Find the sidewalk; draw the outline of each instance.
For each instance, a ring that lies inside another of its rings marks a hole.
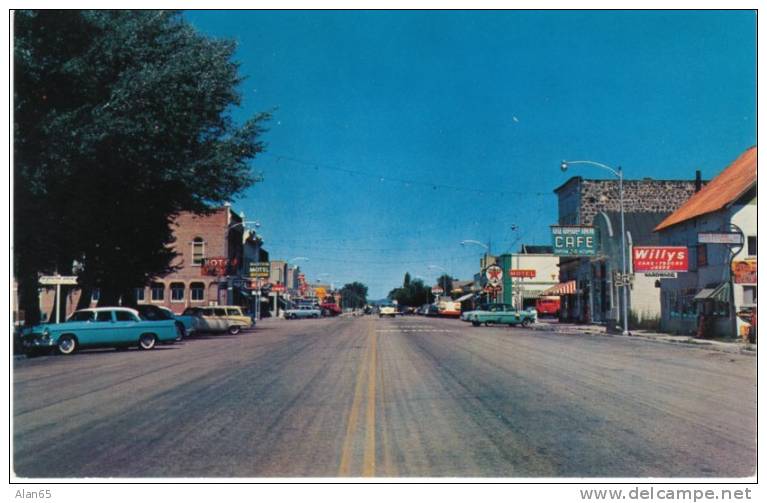
[[[661,343],[686,344],[704,349],[730,353],[738,353],[755,355],[757,345],[738,341],[728,341],[705,339],[700,339],[684,335],[674,335],[643,330],[633,330],[628,337],[618,334],[608,333],[605,326],[597,325],[585,325],[544,321],[540,320],[529,328],[536,330],[552,332],[562,335],[578,335],[639,338]]]

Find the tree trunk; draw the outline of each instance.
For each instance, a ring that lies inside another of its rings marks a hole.
[[[121,297],[121,305],[125,307],[129,307],[134,308],[137,306],[137,300],[135,296],[135,288],[127,288],[122,291]]]
[[[98,303],[98,307],[106,307],[117,306],[119,302],[120,294],[119,288],[109,285],[103,285],[100,289],[100,294]]]
[[[24,312],[24,324],[27,326],[38,324],[40,321],[40,313],[37,274],[30,274],[18,277],[18,288],[19,310]]]
[[[93,288],[90,286],[82,286],[80,292],[80,296],[76,308],[77,310],[84,309],[90,307],[92,292],[93,294]]]

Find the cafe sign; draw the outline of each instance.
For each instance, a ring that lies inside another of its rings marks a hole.
[[[553,250],[555,255],[564,256],[592,256],[596,255],[598,244],[598,233],[596,227],[582,226],[551,226]]]
[[[687,247],[673,246],[634,246],[632,251],[633,265],[634,272],[654,272],[658,271],[679,272],[684,272],[688,271],[688,259],[689,253]]]

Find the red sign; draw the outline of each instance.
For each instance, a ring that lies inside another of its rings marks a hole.
[[[279,283],[272,285],[271,291],[276,292],[283,292],[285,291],[285,287],[283,284]]]
[[[204,259],[201,268],[201,274],[207,276],[225,276],[231,273],[233,268],[237,268],[237,258],[230,260],[224,257],[212,257]]]
[[[439,294],[444,292],[444,290],[440,287],[432,287],[431,292],[434,294]]]
[[[524,278],[536,278],[536,270],[529,270],[513,269],[509,271],[511,277]]]
[[[688,271],[688,251],[687,247],[673,246],[635,246],[633,249],[633,267],[635,272],[658,271],[680,271],[684,272]]]
[[[756,260],[743,260],[741,261],[734,261],[732,264],[732,275],[734,283],[739,284],[746,283],[757,284],[757,264]]]
[[[486,277],[489,283],[493,285],[497,285],[501,283],[503,271],[501,267],[497,265],[491,265],[485,270]]]

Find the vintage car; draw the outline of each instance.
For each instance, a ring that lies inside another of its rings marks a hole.
[[[243,314],[240,306],[208,306],[201,307],[197,317],[198,319],[198,332],[226,332],[232,335],[238,334],[242,328],[248,328],[253,326],[254,322],[250,317]]]
[[[306,305],[300,305],[297,307],[292,309],[288,309],[284,311],[284,315],[285,319],[313,318],[318,318],[321,316],[321,312],[319,308],[314,306]]]
[[[397,313],[397,306],[393,305],[383,305],[379,307],[379,313],[378,311],[379,318],[386,316],[395,317]]]
[[[519,325],[526,326],[535,322],[535,315],[528,311],[522,311],[516,310],[513,306],[506,304],[489,304],[467,314],[466,321],[470,321],[473,326],[479,326],[484,323],[487,326],[493,324]]]
[[[153,349],[157,343],[172,343],[179,337],[178,328],[174,320],[142,320],[136,310],[122,307],[103,307],[75,311],[66,322],[37,325],[23,335],[22,342],[25,352],[30,355],[55,348],[60,354],[70,355],[80,348],[97,347],[123,347],[136,346],[145,350]]]
[[[332,302],[327,302],[320,305],[321,312],[322,316],[337,316],[341,314],[342,310],[336,303]]]
[[[190,335],[196,331],[196,327],[190,319],[188,325],[181,318],[168,308],[149,304],[142,304],[135,307],[136,311],[138,311],[139,315],[142,320],[156,321],[157,320],[174,320],[178,329],[179,336],[178,341]]]

